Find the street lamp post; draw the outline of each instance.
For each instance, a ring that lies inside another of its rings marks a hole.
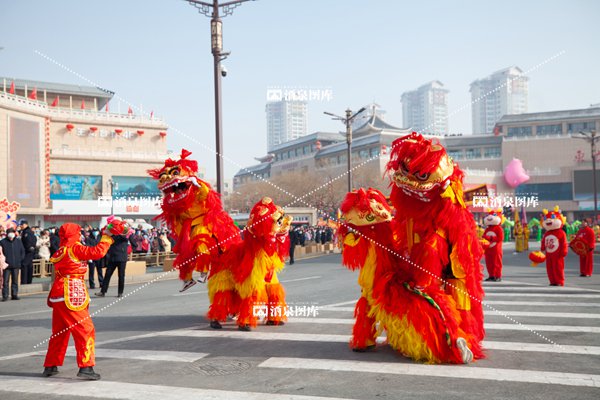
[[[352,192],[352,177],[351,156],[352,134],[352,124],[355,118],[367,108],[363,107],[353,115],[351,109],[346,109],[345,114],[345,118],[329,112],[324,112],[324,114],[334,117],[332,119],[341,121],[345,124],[346,128],[347,155],[348,192]]]
[[[211,17],[211,51],[213,55],[214,77],[215,115],[216,155],[216,189],[220,194],[224,195],[223,168],[223,143],[222,130],[221,97],[221,76],[225,74],[225,70],[221,69],[221,61],[227,58],[230,52],[223,52],[222,22],[221,17],[225,17],[232,14],[234,9],[242,3],[251,0],[243,0],[229,1],[219,4],[219,0],[213,0],[212,3],[195,0],[184,0],[198,9],[201,14]]]
[[[580,131],[579,133],[582,137],[574,137],[578,139],[583,139],[589,142],[591,146],[592,172],[593,187],[594,207],[594,211],[593,222],[596,223],[598,216],[598,208],[596,174],[596,141],[600,138],[597,134],[596,130],[592,130],[588,132]]]

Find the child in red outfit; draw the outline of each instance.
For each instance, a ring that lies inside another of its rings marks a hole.
[[[104,233],[98,245],[91,248],[80,243],[81,226],[71,223],[66,223],[60,229],[59,234],[61,247],[55,252],[50,260],[54,263],[55,279],[48,297],[48,306],[53,309],[52,322],[52,332],[45,361],[43,376],[49,377],[58,373],[58,366],[62,366],[67,348],[70,335],[73,334],[77,356],[77,361],[79,368],[78,376],[92,380],[100,380],[100,375],[94,372],[93,367],[95,363],[95,329],[88,311],[89,301],[89,295],[83,278],[87,270],[87,260],[94,260],[102,258],[107,252],[113,241],[109,234]]]
[[[504,220],[504,217],[501,210],[490,210],[484,220],[484,224],[487,226],[482,237],[489,242],[489,246],[486,246],[484,254],[485,254],[486,266],[489,276],[485,281],[501,281],[503,262],[503,251],[502,246],[504,239],[504,232],[501,225]]]

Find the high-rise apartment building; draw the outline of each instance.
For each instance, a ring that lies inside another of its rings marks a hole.
[[[301,101],[280,100],[267,103],[266,107],[267,123],[267,139],[268,151],[271,151],[276,145],[290,141],[306,135],[307,133],[307,119],[308,109],[307,102]]]
[[[472,103],[472,124],[473,134],[490,134],[494,133],[494,127],[496,123],[503,115],[514,114],[520,114],[528,112],[528,82],[529,78],[525,76],[520,68],[513,66],[496,72],[486,78],[477,80],[471,83],[470,88]]]
[[[401,98],[403,113],[403,126],[422,133],[427,133],[443,135],[448,133],[448,109],[447,96],[449,91],[443,87],[442,83],[436,80],[423,85],[415,90],[403,93]]]

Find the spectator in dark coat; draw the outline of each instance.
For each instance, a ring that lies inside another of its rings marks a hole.
[[[95,271],[97,271],[99,285],[101,288],[103,281],[103,275],[100,260],[87,260],[88,265],[89,285],[90,289],[95,289]],[[93,247],[98,244],[98,240],[94,233],[94,232],[98,233],[98,231],[84,231],[84,243],[86,246]]]
[[[50,252],[52,256],[59,248],[60,246],[60,239],[58,234],[58,230],[54,227],[50,229]]]
[[[2,301],[8,301],[8,289],[9,279],[11,282],[11,295],[13,300],[19,300],[18,293],[18,276],[23,264],[23,260],[25,259],[25,250],[20,239],[16,238],[16,231],[12,228],[7,229],[7,237],[1,240],[0,241],[0,245],[5,258],[5,261],[8,265],[3,275]]]
[[[31,284],[33,276],[33,262],[36,252],[37,238],[32,230],[29,226],[27,220],[20,220],[21,234],[21,238],[22,244],[25,250],[25,256],[21,270],[21,284]]]
[[[116,236],[113,236],[114,242],[110,247],[107,254],[108,258],[108,263],[105,275],[103,281],[101,291],[94,294],[100,297],[104,297],[108,290],[109,285],[113,272],[118,268],[118,297],[122,297],[124,289],[125,272],[126,264],[128,260],[128,252],[127,252],[129,241],[124,235],[120,235]]]
[[[293,229],[289,231],[290,244],[289,257],[289,263],[290,265],[294,264],[294,254],[295,246],[298,244],[299,240],[298,235],[298,231],[295,229]]]

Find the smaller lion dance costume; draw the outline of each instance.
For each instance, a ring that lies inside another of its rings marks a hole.
[[[542,221],[541,225],[545,231],[541,243],[541,251],[530,253],[529,257],[532,262],[532,266],[536,266],[537,264],[545,261],[548,278],[551,286],[564,286],[565,279],[564,276],[564,260],[568,253],[568,244],[566,234],[563,229],[566,219],[562,214],[558,206],[555,206],[554,210],[549,212],[546,208],[542,212]]]
[[[79,369],[78,376],[92,380],[100,379],[100,375],[94,372],[93,367],[95,363],[95,329],[88,310],[90,298],[84,280],[84,276],[88,269],[87,261],[100,259],[106,254],[113,240],[106,232],[111,228],[105,229],[98,245],[91,248],[80,243],[81,229],[79,225],[71,223],[66,223],[59,229],[60,248],[55,252],[50,260],[54,265],[55,279],[47,300],[48,306],[52,308],[52,335],[49,342],[48,349],[44,364],[43,376],[51,376],[58,373],[58,366],[62,366],[71,333],[73,335]],[[121,222],[114,222],[120,226]]]
[[[388,307],[385,320],[380,318],[388,333],[388,341],[395,348],[414,359],[432,363],[467,363],[484,356],[480,345],[484,337],[482,302],[484,294],[481,284],[482,278],[480,260],[483,253],[473,217],[464,204],[462,184],[464,173],[452,160],[441,145],[414,132],[394,141],[387,168],[392,180],[391,201],[396,211],[397,248],[404,261],[397,276],[391,275],[378,284],[387,285],[385,289]]]
[[[503,224],[504,218],[501,208],[497,210],[489,210],[487,215],[484,219],[484,223],[486,227],[483,237],[487,242],[483,242],[484,251],[487,271],[489,276],[485,281],[501,281],[503,262],[503,251],[502,246],[504,239],[504,233],[501,225]]]
[[[392,213],[384,195],[378,190],[372,188],[366,189],[361,188],[347,194],[340,207],[342,214],[342,223],[338,232],[342,246],[342,264],[352,271],[359,269],[358,283],[361,288],[361,295],[355,307],[355,321],[350,346],[353,351],[362,352],[376,348],[376,311],[385,300],[380,293],[374,294],[374,285],[386,274],[393,274],[395,266],[399,261],[395,257]],[[388,329],[395,328],[391,325]]]
[[[234,288],[234,281],[230,270],[225,267],[222,256],[230,247],[241,241],[240,231],[223,208],[220,196],[210,185],[197,176],[198,168],[197,161],[187,159],[192,153],[182,148],[179,160],[167,159],[163,167],[147,171],[151,177],[158,180],[158,187],[164,195],[161,204],[162,213],[155,218],[165,222],[176,240],[174,251],[177,255],[173,267],[179,270],[179,276],[183,283],[183,291],[197,283],[192,277],[194,270],[201,273],[201,282],[205,282],[208,275],[208,292],[210,303],[207,317],[211,320],[211,327],[218,329],[222,327],[219,321],[225,321],[228,315],[237,313],[236,307],[237,299]]]
[[[573,239],[570,244],[571,249],[580,257],[580,277],[591,277],[593,272],[593,254],[596,244],[595,232],[589,226],[587,221],[583,221],[582,225]]]
[[[259,317],[265,317],[267,325],[283,325],[287,319],[286,312],[285,291],[276,274],[282,271],[285,265],[284,261],[289,252],[289,233],[292,217],[285,214],[282,208],[278,206],[268,197],[264,197],[261,201],[255,204],[251,211],[244,236],[243,242],[232,247],[225,257],[235,279],[235,289],[240,299],[239,314],[237,319],[238,329],[244,331],[249,331],[252,327],[256,327]]]

